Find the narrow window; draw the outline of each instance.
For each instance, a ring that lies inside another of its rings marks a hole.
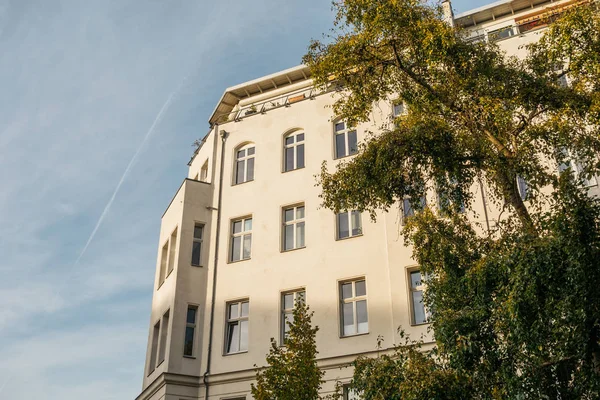
[[[237,302],[227,303],[227,316],[225,348],[225,353],[229,354],[246,351],[248,350],[248,329],[249,301],[247,300]]]
[[[282,294],[281,303],[281,318],[280,341],[281,344],[284,344],[287,339],[289,332],[289,324],[293,322],[293,312],[294,308],[298,302],[305,303],[305,292],[302,288],[302,290],[284,293]]]
[[[305,164],[304,157],[304,132],[300,133],[293,133],[289,135],[284,138],[284,171],[286,172],[297,169],[304,168]]]
[[[194,266],[201,266],[202,254],[203,233],[204,225],[202,224],[195,224],[194,229],[193,237],[192,258],[191,264]]]
[[[305,209],[304,205],[300,205],[283,209],[283,247],[284,251],[301,248],[305,247]]]
[[[248,218],[244,218],[232,221],[231,231],[232,233],[231,240],[230,262],[250,259],[251,255],[252,229],[252,217]]]
[[[197,306],[189,305],[187,309],[186,322],[186,327],[184,341],[184,356],[192,357],[194,353],[194,340],[196,328],[196,324],[198,307]]]
[[[201,167],[199,180],[203,182],[207,182],[208,180],[208,160],[206,160],[202,167]]]
[[[528,197],[528,185],[524,178],[520,176],[517,176],[517,185],[518,191],[522,200],[525,201]]]
[[[413,325],[428,323],[430,316],[425,307],[423,300],[424,285],[422,281],[421,273],[418,269],[409,271],[410,289],[410,298],[412,322]]]
[[[169,244],[169,248],[168,269],[167,276],[173,271],[175,264],[175,259],[177,247],[177,233],[178,229],[176,227],[170,237]]]
[[[343,400],[360,400],[360,398],[355,390],[351,388],[349,384],[345,384],[344,386],[343,384]]]
[[[357,134],[356,129],[347,127],[347,125],[343,120],[334,124],[335,140],[335,159],[340,158],[355,154],[356,154],[358,150],[357,141]]]
[[[167,339],[169,319],[169,310],[163,316],[161,323],[160,331],[160,335],[159,356],[158,362],[159,364],[163,362],[165,358]]]
[[[359,280],[350,281],[340,283],[340,290],[341,312],[340,316],[342,329],[341,332],[342,336],[351,336],[368,332],[368,317],[366,291],[366,282],[363,278]]]
[[[254,180],[254,168],[255,148],[253,144],[251,145],[247,145],[241,148],[236,151],[235,184],[239,184],[250,181]]]
[[[362,235],[362,231],[361,212],[354,210],[352,211],[342,212],[337,214],[336,218],[337,232],[337,239],[342,239]]]
[[[159,280],[159,284],[158,286],[160,287],[164,281],[166,277],[166,273],[168,256],[168,244],[169,246],[168,240],[164,245],[161,251],[160,271]]]
[[[400,116],[404,114],[405,114],[405,106],[402,100],[395,100],[392,104],[392,119],[394,127],[397,127],[396,119]]]
[[[151,349],[149,362],[148,367],[148,376],[154,371],[156,364],[157,351],[158,347],[158,343],[160,331],[160,320],[154,326],[151,341]]]

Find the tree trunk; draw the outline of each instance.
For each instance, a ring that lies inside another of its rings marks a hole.
[[[529,233],[536,236],[538,234],[532,219],[519,193],[516,180],[517,178],[515,173],[511,172],[507,165],[504,169],[495,171],[495,181],[499,186],[503,195],[505,202],[512,206],[524,229]]]

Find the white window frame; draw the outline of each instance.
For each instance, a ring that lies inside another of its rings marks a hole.
[[[194,225],[193,232],[192,237],[193,235],[192,250],[191,265],[201,267],[202,265],[202,250],[203,245],[204,233],[205,224],[197,222]],[[194,248],[197,244],[199,247],[199,251],[198,260],[195,264],[194,255]],[[199,237],[196,236],[196,228],[199,228],[201,231],[201,236]]]
[[[347,121],[339,120],[333,123],[334,149],[334,159],[339,159],[347,157],[354,155],[358,153],[358,136],[357,129],[353,127],[348,127]],[[337,137],[344,135],[344,151],[343,155],[338,155],[337,142]],[[349,136],[353,133],[356,137],[356,148],[351,148],[350,145]],[[343,124],[343,128],[338,129],[339,124]]]
[[[283,172],[289,172],[295,170],[304,168],[306,159],[305,154],[306,149],[305,142],[305,132],[301,130],[299,131],[294,131],[284,136],[283,141]],[[288,149],[292,149],[292,167],[288,170]],[[302,164],[300,167],[298,161],[299,161],[298,154],[301,145],[303,150],[302,157]],[[288,144],[287,142],[289,138],[293,138],[293,142]],[[301,135],[301,138],[298,137]]]
[[[244,353],[248,351],[249,337],[249,299],[243,299],[227,302],[225,309],[226,314],[224,350],[224,355],[229,355],[233,354]],[[230,336],[230,326],[235,324],[238,326],[238,336],[237,341],[238,351],[229,351],[228,347]],[[246,348],[242,350],[242,323],[246,321],[248,329],[246,340]],[[238,311],[237,316],[231,317],[230,314],[231,305],[237,305]],[[243,304],[248,304],[248,311],[247,315],[243,315]]]
[[[280,298],[281,303],[280,310],[281,308],[280,317],[280,344],[285,345],[286,337],[287,339],[286,331],[288,319],[287,316],[292,315],[291,321],[293,321],[293,312],[296,305],[298,301],[302,301],[306,305],[306,291],[304,287],[299,289],[292,290],[290,291],[282,292]],[[292,295],[292,307],[285,307],[285,297],[291,295]]]
[[[350,384],[349,383],[347,384],[343,384],[342,386],[342,390],[343,400],[360,400],[360,396],[357,394],[355,390],[350,388]]]
[[[178,227],[175,227],[171,234],[169,238],[169,242],[168,261],[167,277],[172,273],[175,268],[177,256],[177,247],[178,231]]]
[[[306,246],[306,208],[303,202],[295,205],[284,207],[282,209],[282,252],[305,248]],[[293,244],[291,248],[286,248],[287,238],[287,227],[292,225],[292,242]],[[291,210],[294,216],[290,221],[286,221],[286,212]],[[300,244],[299,242],[298,231],[300,226],[302,227],[302,239]],[[302,209],[302,216],[298,218],[298,213],[299,209]]]
[[[369,319],[366,278],[364,277],[356,278],[347,280],[339,281],[338,286],[340,307],[339,305],[340,338],[369,334]],[[346,334],[344,331],[344,304],[352,304],[354,333],[350,333]],[[357,303],[363,301],[365,302],[367,319],[366,322],[367,331],[359,332],[359,327],[357,307]],[[352,297],[344,299],[343,294],[343,286],[351,283],[352,293]],[[356,284],[359,282],[364,282],[365,290],[365,295],[356,295]]]
[[[160,329],[158,350],[157,363],[157,367],[165,361],[167,353],[167,347],[169,342],[168,337],[169,332],[170,310],[169,308],[163,315],[161,319]]]
[[[190,358],[195,358],[196,348],[196,337],[198,317],[198,313],[199,307],[195,304],[188,304],[186,311],[186,323],[184,332],[183,351],[183,357]],[[188,328],[192,330],[192,338],[191,345],[192,347],[191,354],[186,354],[186,348],[187,332]],[[193,323],[189,321],[188,316],[190,309],[196,310],[195,311]]]
[[[582,168],[581,163],[572,153],[569,149],[564,148],[560,151],[566,156],[565,164],[558,164],[558,170],[560,176],[568,167],[574,173],[576,178],[579,178]],[[584,187],[588,188],[598,186],[598,180],[597,176],[592,176],[591,179],[583,179],[583,183]]]
[[[251,259],[252,245],[252,233],[253,215],[242,217],[231,220],[230,229],[231,230],[230,235],[229,262],[237,262],[246,260]],[[236,238],[240,237],[239,257],[235,260],[234,253],[234,243]],[[249,238],[250,246],[248,256],[244,258],[244,244],[248,236]],[[241,222],[241,228],[240,232],[235,233],[235,223]],[[247,221],[250,221],[250,227],[251,228],[247,229]]]
[[[158,281],[157,290],[161,287],[165,280],[167,276],[167,268],[169,249],[169,240],[167,240],[161,248],[160,258],[159,275]]]
[[[336,236],[336,240],[343,240],[355,237],[359,237],[363,235],[362,212],[355,210],[339,212],[335,216]],[[348,218],[348,236],[342,237],[340,235],[340,219],[342,215],[346,215],[346,218]],[[355,225],[355,221],[352,217],[354,215],[358,215],[358,226]]]
[[[255,164],[256,148],[254,143],[249,143],[244,145],[237,147],[234,154],[234,168],[233,185],[237,185],[253,181],[255,173]],[[243,163],[244,170],[242,179],[238,181],[238,170],[240,166],[240,163]],[[248,172],[248,168],[249,160],[252,160],[252,176],[249,176]],[[240,156],[239,153],[243,151],[245,153]],[[251,150],[253,154],[249,154]]]
[[[427,324],[431,322],[431,314],[424,302],[422,304],[424,316],[424,322],[416,322],[416,306],[414,302],[413,293],[421,292],[421,299],[426,289],[426,285],[423,281],[423,276],[419,267],[412,267],[406,269],[407,275],[407,281],[409,294],[410,316],[410,321],[412,326],[415,326]],[[411,275],[414,273],[419,273],[421,278],[419,281],[419,285],[413,287],[412,283],[412,279]]]

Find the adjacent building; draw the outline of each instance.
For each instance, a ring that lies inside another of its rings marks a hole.
[[[400,234],[402,224],[413,212],[409,204],[399,204],[395,210],[379,214],[375,224],[365,215],[353,210],[337,214],[320,207],[319,188],[314,184],[324,160],[331,166],[354,155],[366,131],[388,123],[405,110],[399,101],[382,102],[369,123],[353,127],[333,115],[330,106],[336,95],[334,88],[318,90],[313,87],[309,68],[299,66],[226,89],[209,120],[211,128],[189,164],[189,172],[162,216],[143,387],[138,400],[250,399],[250,385],[255,375],[254,365],[264,365],[271,336],[282,342],[295,300],[304,299],[315,312],[313,322],[317,326],[318,364],[326,371],[324,393],[331,392],[336,381],[349,382],[353,370],[343,367],[360,355],[376,354],[377,337],[382,336],[384,349],[399,340],[396,328],[401,327],[414,338],[424,335],[426,341],[432,341],[427,331],[429,314],[421,301],[423,289],[419,268]],[[453,16],[449,3],[445,3],[449,21],[466,28],[469,39],[495,41],[510,54],[523,54],[522,45],[536,40],[544,29],[543,20],[581,1],[506,0]],[[474,186],[476,201],[468,216],[493,226],[495,211],[491,209],[481,186]],[[596,179],[588,182],[591,190],[598,191]],[[434,192],[426,200],[430,205],[437,202]]]

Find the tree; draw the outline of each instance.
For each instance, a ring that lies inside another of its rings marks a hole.
[[[257,400],[318,400],[324,373],[318,368],[316,360],[317,351],[315,337],[318,327],[312,327],[311,322],[313,312],[309,312],[309,307],[305,305],[303,301],[296,301],[293,313],[293,321],[289,323],[289,332],[284,347],[279,346],[274,338],[271,338],[271,347],[266,359],[269,366],[265,369],[257,369],[256,380],[256,385],[252,384],[251,391],[253,398]]]
[[[405,238],[428,281],[425,302],[434,312],[433,329],[437,346],[433,352],[416,354],[414,342],[399,347],[395,355],[355,361],[354,385],[368,399],[493,398],[598,398],[600,394],[600,238],[600,204],[588,196],[580,183],[600,171],[600,17],[594,5],[576,7],[553,22],[538,42],[528,46],[528,55],[523,60],[508,56],[492,43],[468,43],[460,30],[445,23],[441,9],[417,0],[347,0],[334,3],[337,18],[327,43],[313,41],[303,61],[310,66],[316,85],[340,85],[333,113],[353,124],[368,121],[377,103],[397,96],[406,106],[408,113],[370,133],[357,156],[330,172],[325,163],[317,183],[321,184],[323,205],[335,211],[350,209],[368,211],[373,219],[408,197],[414,209],[421,206],[420,198],[433,190],[450,205],[442,214],[426,207],[404,227]],[[457,211],[461,203],[467,207],[473,202],[471,187],[481,181],[504,216],[494,232],[484,232]],[[567,154],[576,159],[582,168],[578,176],[567,171],[557,175],[557,165],[568,163]],[[517,177],[525,179],[529,188],[527,202],[519,195]],[[565,75],[570,79],[567,87],[559,82]],[[378,387],[392,390],[384,393],[373,390]],[[432,375],[428,381],[419,371]],[[443,386],[449,391],[441,396]]]

